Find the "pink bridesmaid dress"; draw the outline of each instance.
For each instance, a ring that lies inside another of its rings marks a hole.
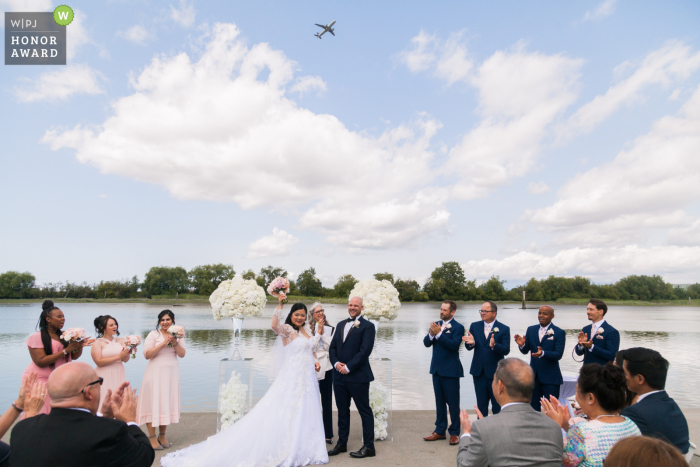
[[[139,392],[138,402],[137,421],[139,425],[150,423],[154,426],[163,426],[179,422],[180,414],[180,370],[175,348],[166,346],[155,356],[149,360]],[[148,350],[163,342],[164,338],[159,330],[149,332],[143,347],[143,354]],[[184,339],[180,339],[178,345],[184,347]]]
[[[101,390],[100,407],[101,407],[108,390],[111,389],[114,393],[121,383],[125,382],[126,378],[124,366],[122,360],[117,361],[102,367],[97,366],[95,370],[98,376],[104,379]],[[102,347],[102,358],[112,357],[121,353],[124,347],[122,340],[116,338],[114,335],[111,341],[104,337],[99,339],[108,343]]]
[[[30,372],[36,372],[38,376],[37,381],[47,382],[50,375],[54,369],[60,366],[71,361],[71,354],[69,353],[66,357],[58,359],[54,364],[54,368],[49,366],[42,368],[39,367],[32,361],[25,370],[21,378],[27,377]],[[36,332],[30,336],[26,342],[27,348],[36,348],[43,349],[44,347],[41,338],[41,332]],[[54,354],[62,352],[64,348],[62,344],[54,340],[51,340],[52,346],[52,353]],[[39,413],[48,414],[50,411],[50,398],[47,391],[44,405]]]

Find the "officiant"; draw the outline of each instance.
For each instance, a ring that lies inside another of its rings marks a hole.
[[[314,342],[314,350],[321,367],[320,371],[317,374],[323,414],[323,420],[326,442],[332,445],[333,432],[332,411],[333,367],[330,361],[329,352],[330,345],[334,332],[335,328],[327,324],[324,310],[321,303],[315,302],[309,308],[310,314],[309,324]]]
[[[460,421],[460,380],[464,375],[463,368],[459,358],[459,351],[465,331],[465,327],[453,319],[457,309],[456,303],[451,300],[445,300],[441,305],[439,321],[430,323],[430,330],[423,340],[425,347],[432,347],[432,358],[430,368],[435,396],[437,414],[434,433],[424,438],[425,441],[433,441],[446,439],[445,431],[449,432],[451,445],[459,445]],[[447,418],[447,406],[449,409],[451,422],[448,429]]]

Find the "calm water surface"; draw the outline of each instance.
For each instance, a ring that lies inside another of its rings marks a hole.
[[[700,364],[697,357],[700,350],[700,307],[611,307],[606,319],[621,332],[621,348],[640,346],[657,349],[672,363],[666,388],[682,408],[700,408],[700,393],[695,386],[699,382]],[[434,400],[431,377],[428,373],[432,351],[423,346],[422,340],[427,332],[429,320],[439,320],[439,304],[410,303],[403,306],[397,320],[380,322],[378,337],[379,355],[392,360],[393,410],[434,410]],[[233,353],[231,320],[214,321],[209,306],[201,305],[172,306],[177,324],[185,326],[187,333],[187,356],[181,360],[182,410],[187,411],[216,411],[219,361]],[[0,383],[0,407],[8,407],[16,397],[21,375],[30,361],[25,341],[34,330],[41,310],[39,303],[21,306],[0,306],[0,358],[4,364]],[[100,314],[110,314],[118,320],[122,336],[139,333],[144,337],[155,328],[158,313],[166,307],[162,305],[138,304],[59,304],[66,316],[66,327],[83,327],[94,337],[93,319]],[[242,354],[253,359],[256,380],[265,379],[267,357],[276,337],[269,327],[274,305],[265,309],[262,317],[244,320]],[[567,331],[567,346],[561,365],[564,372],[577,372],[580,366],[571,356],[577,333],[587,322],[584,306],[561,305],[556,307],[555,324]],[[511,305],[499,308],[498,319],[511,327],[511,334],[523,334],[529,325],[537,324],[537,309],[521,310]],[[475,406],[473,386],[468,371],[472,355],[462,346],[460,354],[466,377],[461,380],[461,407]],[[147,362],[139,349],[138,357],[125,364],[127,379],[139,388]],[[468,328],[469,323],[478,320],[478,305],[460,305],[455,318]],[[346,305],[325,305],[326,315],[333,325],[347,317]],[[529,360],[529,356],[522,356],[513,342],[510,356]],[[94,365],[88,351],[79,360]],[[255,384],[260,392],[266,384]]]

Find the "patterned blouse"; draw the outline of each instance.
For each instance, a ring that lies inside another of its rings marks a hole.
[[[598,420],[579,422],[571,426],[564,440],[564,446],[563,467],[602,467],[604,459],[615,444],[622,439],[634,436],[642,436],[636,424],[624,416],[625,421],[616,423],[605,423]]]

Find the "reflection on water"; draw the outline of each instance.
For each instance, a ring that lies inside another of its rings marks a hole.
[[[621,331],[621,348],[641,346],[657,349],[672,363],[666,387],[683,408],[700,408],[700,396],[695,389],[696,375],[700,374],[697,350],[700,346],[700,308],[611,307],[605,319]],[[434,397],[429,369],[432,350],[424,347],[422,342],[431,320],[439,319],[439,304],[416,303],[404,305],[397,321],[380,323],[377,338],[377,347],[379,354],[392,360],[393,409],[434,409]],[[187,356],[180,360],[183,411],[216,411],[219,361],[233,353],[231,320],[214,321],[208,306],[188,305],[172,308],[176,315],[176,323],[186,327]],[[9,405],[19,389],[19,379],[30,360],[24,341],[35,329],[40,310],[40,303],[24,306],[0,306],[0,351],[4,373],[0,383],[0,404]],[[83,327],[90,332],[93,319],[100,314],[109,314],[119,319],[121,335],[138,334],[144,339],[155,326],[158,314],[165,306],[142,304],[62,304],[58,303],[66,316],[66,327]],[[269,305],[261,318],[246,319],[243,326],[241,350],[244,356],[254,358],[256,379],[266,378],[268,357],[276,336],[269,327],[274,307]],[[561,365],[563,371],[577,373],[581,366],[571,355],[581,328],[587,324],[584,306],[561,306],[556,307],[554,324],[566,330],[567,342]],[[511,327],[511,334],[524,334],[528,326],[537,324],[537,308],[522,310],[514,307],[499,309],[498,320]],[[462,345],[460,355],[466,377],[461,380],[461,405],[469,408],[475,404],[472,379],[468,374],[472,356]],[[131,359],[125,365],[127,377],[135,387],[139,387],[147,363],[140,349],[136,359]],[[478,305],[460,305],[455,319],[467,327],[478,318]],[[326,313],[330,323],[334,325],[348,316],[344,305],[325,305]],[[512,342],[510,356],[528,361],[529,357],[521,354]],[[87,351],[80,360],[93,364]],[[264,388],[257,386],[254,398],[260,397]]]

